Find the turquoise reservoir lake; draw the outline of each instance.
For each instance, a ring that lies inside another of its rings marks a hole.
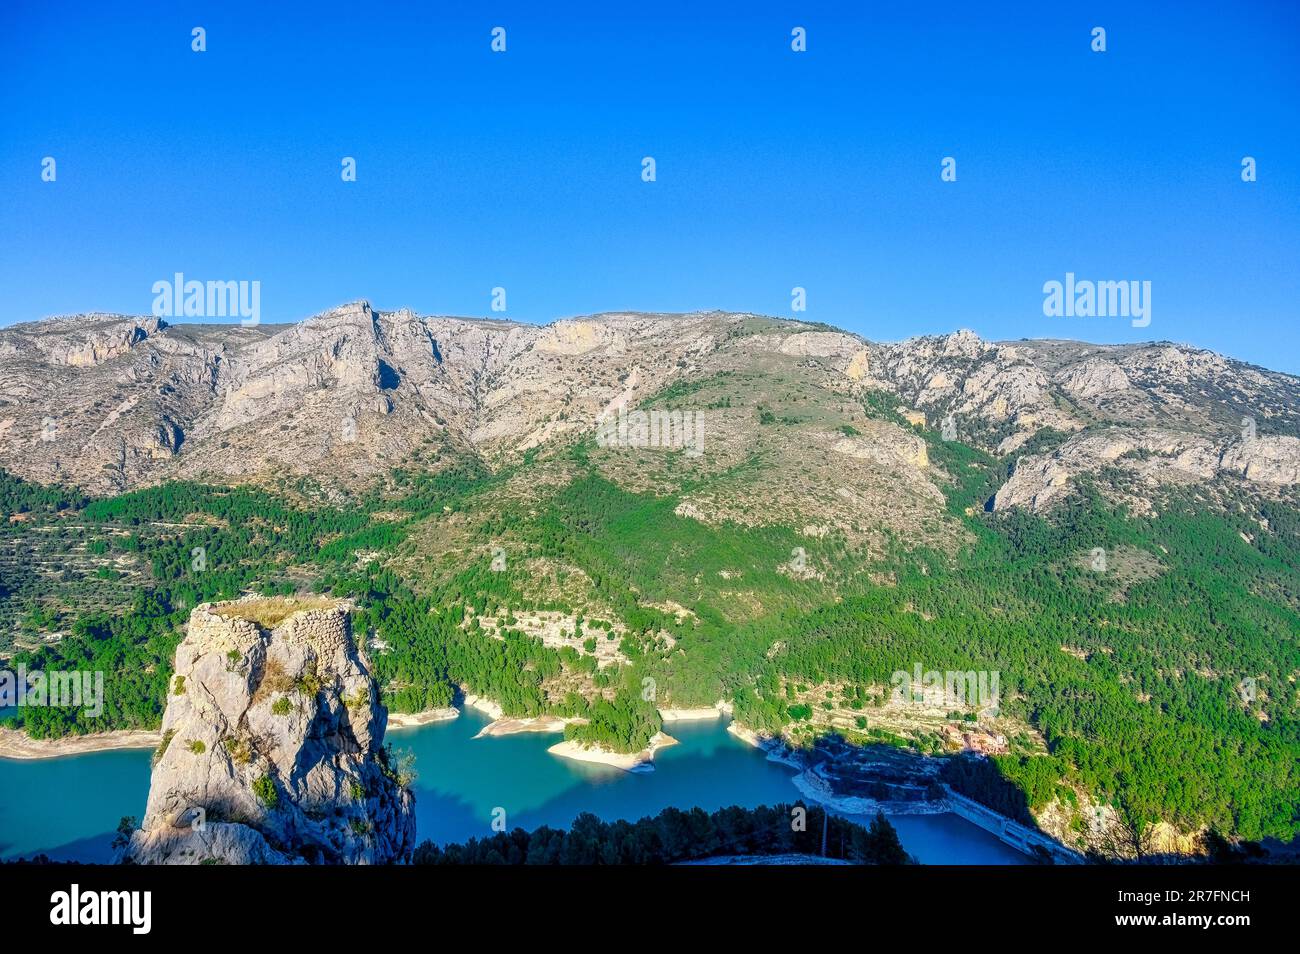
[[[415,755],[418,836],[442,843],[490,835],[494,809],[504,809],[507,828],[566,827],[584,810],[606,819],[637,819],[670,806],[711,810],[733,804],[748,806],[794,801],[800,795],[791,782],[793,772],[731,736],[721,721],[668,723],[666,730],[681,742],[657,753],[655,772],[630,774],[614,768],[558,758],[546,752],[558,734],[528,734],[476,739],[472,737],[491,720],[474,710],[466,710],[459,719],[410,729],[391,729],[387,739],[399,754],[407,750]],[[149,785],[150,751],[128,750],[28,761],[0,759],[0,858],[12,858],[44,852],[56,860],[109,861],[114,828],[123,815],[142,816]],[[1022,864],[1028,859],[955,814],[891,817],[907,850],[925,864]]]

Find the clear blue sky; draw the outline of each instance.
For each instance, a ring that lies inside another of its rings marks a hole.
[[[1185,341],[1278,369],[1300,373],[1300,4],[1294,2],[774,3],[328,3],[306,6],[238,2],[127,4],[3,1],[0,28],[0,324],[86,310],[148,313],[152,283],[182,270],[188,278],[261,281],[263,321],[292,321],[356,297],[431,314],[489,314],[492,287],[507,288],[510,318],[538,322],[595,311],[731,309],[789,316],[791,287],[807,288],[809,317],[883,340],[970,327],[983,336]],[[1045,318],[1041,285],[1070,271],[1082,278],[1152,281],[1152,324],[1136,330],[1123,318]],[[807,27],[808,52],[790,51],[790,29]],[[507,53],[490,52],[490,29],[507,28]],[[357,158],[358,182],[340,181],[341,157]],[[641,158],[655,156],[659,181],[641,182]],[[1107,28],[1107,53],[1090,51],[1092,27]],[[957,182],[940,182],[942,157],[957,158]],[[208,52],[190,51],[192,27],[206,27]],[[1239,179],[1245,155],[1258,159],[1258,182]],[[42,157],[57,158],[57,182],[40,181]]]

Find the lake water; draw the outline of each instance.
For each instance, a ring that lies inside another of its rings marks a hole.
[[[793,801],[800,795],[791,782],[793,772],[731,736],[720,721],[670,723],[666,728],[681,744],[660,750],[653,773],[636,773],[554,757],[546,751],[559,734],[530,734],[477,739],[472,738],[490,719],[474,710],[467,710],[457,720],[388,733],[395,751],[415,754],[417,837],[442,843],[491,834],[494,809],[504,809],[507,828],[566,827],[584,810],[607,819],[637,819],[671,806],[713,809],[734,804],[749,806]],[[113,833],[122,815],[143,815],[149,782],[150,751],[126,750],[33,761],[0,760],[0,857],[10,858],[43,852],[58,860],[108,861]],[[1021,864],[1026,858],[957,815],[891,816],[906,849],[926,864]]]

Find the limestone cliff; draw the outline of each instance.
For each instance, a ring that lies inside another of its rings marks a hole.
[[[1100,427],[1075,435],[1050,453],[1020,457],[1009,480],[995,493],[994,510],[1018,507],[1042,513],[1070,495],[1079,476],[1096,474],[1107,466],[1120,467],[1140,480],[1144,493],[1121,498],[1136,513],[1148,512],[1156,498],[1152,490],[1164,485],[1206,482],[1222,474],[1241,478],[1250,489],[1261,491],[1287,488],[1300,483],[1300,439],[1287,435],[1220,441],[1190,433],[1162,428]]]
[[[414,802],[382,746],[388,716],[350,630],[350,605],[332,600],[254,599],[198,606],[191,615],[187,636],[179,646],[144,822],[123,851],[122,861],[146,864],[285,864],[384,863],[405,861],[415,844]]]

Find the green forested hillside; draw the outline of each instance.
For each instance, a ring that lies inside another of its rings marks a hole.
[[[1077,788],[1123,805],[1130,815],[1258,837],[1291,837],[1300,827],[1300,738],[1295,679],[1300,669],[1300,515],[1293,507],[1234,496],[1228,489],[1166,495],[1151,516],[1120,514],[1090,487],[1050,517],[985,513],[983,503],[1006,475],[1007,462],[927,436],[930,459],[949,473],[948,510],[969,536],[954,553],[914,548],[895,539],[884,556],[870,558],[836,533],[809,537],[794,527],[707,523],[676,513],[682,493],[627,489],[602,472],[586,443],[546,462],[531,457],[493,474],[469,459],[431,475],[395,471],[383,487],[344,506],[313,499],[306,487],[270,491],[173,484],[96,502],[7,480],[3,492],[6,541],[19,546],[37,525],[81,527],[66,538],[81,562],[121,558],[90,573],[70,567],[66,579],[6,580],[0,598],[32,632],[63,631],[54,644],[18,648],[12,659],[34,669],[104,669],[108,707],[98,719],[58,709],[25,709],[21,724],[35,737],[158,723],[180,624],[196,603],[256,590],[273,594],[312,590],[358,599],[357,631],[383,646],[370,655],[390,707],[412,712],[450,704],[458,685],[497,700],[510,715],[553,713],[588,717],[571,735],[622,750],[638,749],[660,726],[655,706],[733,702],[740,722],[771,732],[807,715],[791,687],[835,684],[855,705],[918,661],[930,668],[1000,672],[1002,709],[1036,731],[1047,747],[1016,743],[997,766],[1034,809]],[[600,668],[589,653],[545,646],[513,618],[524,610],[559,613],[586,640],[617,639],[623,663]],[[130,601],[82,612],[76,599],[102,570],[139,574]],[[535,468],[561,465],[566,479],[537,485],[526,499],[502,491]],[[1086,557],[1099,547],[1111,558],[1105,573],[1090,568]],[[815,574],[785,570],[796,551]],[[492,568],[492,546],[510,555],[504,567]],[[892,415],[884,403],[867,403],[868,414]],[[874,720],[870,703],[861,707],[863,728]],[[479,620],[501,621],[490,633]]]

